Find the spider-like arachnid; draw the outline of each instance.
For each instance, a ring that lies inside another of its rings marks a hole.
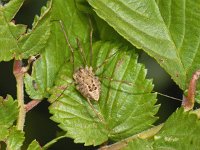
[[[104,119],[100,113],[96,110],[91,102],[91,100],[93,100],[98,101],[100,98],[102,93],[101,88],[101,84],[100,79],[102,78],[107,80],[116,82],[124,84],[125,87],[129,86],[128,89],[132,89],[126,93],[126,89],[124,92],[122,87],[120,90],[122,89],[123,93],[128,94],[138,95],[144,93],[151,93],[152,89],[148,88],[148,83],[145,85],[138,85],[144,89],[140,91],[134,91],[132,87],[137,85],[134,83],[133,85],[132,81],[126,80],[117,80],[118,78],[116,79],[111,77],[107,77],[103,76],[103,77],[97,75],[98,70],[102,69],[102,66],[109,62],[117,53],[117,51],[111,52],[104,60],[104,61],[94,68],[92,66],[93,55],[92,42],[92,34],[93,30],[91,28],[90,37],[90,54],[89,52],[90,58],[89,65],[87,65],[87,61],[86,56],[80,42],[78,38],[76,39],[80,54],[82,58],[82,62],[84,63],[84,66],[80,66],[76,69],[75,70],[74,49],[70,43],[67,35],[64,29],[64,25],[62,21],[59,21],[61,28],[63,32],[68,46],[70,50],[72,56],[70,60],[73,66],[73,76],[72,74],[73,81],[65,87],[62,90],[61,94],[58,95],[57,99],[60,97],[69,86],[69,85],[73,84],[76,86],[76,90],[87,100],[90,106],[95,113],[103,123]],[[116,67],[120,67],[122,63],[119,59]],[[130,75],[132,74],[131,72]]]
[[[98,101],[100,97],[101,93],[101,84],[99,77],[94,73],[96,73],[98,69],[100,70],[104,64],[105,64],[117,54],[117,51],[112,52],[107,56],[103,62],[94,69],[93,70],[92,63],[93,56],[92,41],[92,36],[93,30],[90,22],[91,29],[90,34],[90,50],[89,57],[90,61],[88,66],[85,54],[80,42],[78,38],[76,39],[78,48],[81,56],[82,57],[82,61],[84,64],[84,66],[80,66],[75,69],[74,54],[74,49],[71,44],[70,45],[69,39],[65,31],[63,22],[60,20],[59,22],[62,30],[64,34],[66,42],[70,50],[71,54],[70,60],[73,66],[73,74],[72,79],[73,77],[73,82],[62,88],[62,90],[61,94],[58,95],[56,99],[58,99],[71,84],[75,84],[76,88],[76,89],[88,102],[90,106],[95,113],[101,121],[105,120],[103,118],[96,110],[93,106],[91,102],[91,100],[93,100]],[[116,82],[124,83],[130,86],[132,84],[129,82],[120,80],[116,80],[112,78],[108,77],[100,77],[100,78],[104,78],[104,79]]]

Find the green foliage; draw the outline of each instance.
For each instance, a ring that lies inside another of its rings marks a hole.
[[[189,149],[198,150],[199,148],[200,143],[199,138],[200,122],[195,114],[192,114],[188,112],[184,112],[183,109],[179,109],[168,119],[164,125],[164,126],[159,132],[159,133],[154,136],[154,139],[149,140],[145,140],[137,139],[136,141],[130,142],[126,148],[124,149],[129,150],[139,147],[137,148],[139,149],[145,149],[145,148],[157,150],[158,149],[174,149],[178,150]]]
[[[93,6],[96,13],[107,22],[119,33],[135,46],[142,49],[147,52],[150,56],[154,57],[162,67],[166,70],[181,89],[185,90],[189,80],[190,80],[192,73],[200,67],[199,62],[199,45],[198,47],[200,32],[200,27],[197,19],[200,14],[199,1],[180,1],[174,0],[170,2],[163,0],[154,1],[140,0],[135,1],[123,0],[94,0],[87,0]]]
[[[7,149],[10,150],[19,150],[22,145],[25,138],[24,135],[23,131],[17,130],[16,127],[11,127],[13,128],[9,129],[9,134],[5,141],[7,145]]]
[[[24,1],[25,0],[11,0],[10,2],[5,5],[4,6],[0,5],[0,31],[1,29],[0,36],[0,43],[4,43],[0,45],[0,61],[8,61],[14,58],[14,57],[18,59],[27,58],[32,55],[34,55],[41,51],[44,47],[46,43],[50,33],[49,22],[50,21],[49,12],[51,6],[50,2],[47,6],[49,8],[43,8],[41,12],[41,16],[40,17],[36,17],[33,25],[32,30],[28,30],[27,34],[26,31],[26,26],[21,24],[15,25],[12,21],[12,20],[17,12],[20,8]]]
[[[4,6],[0,5],[0,32],[0,43],[5,43],[0,45],[0,53],[1,53],[0,57],[0,61],[7,61],[12,59],[13,58],[14,50],[18,48],[17,42],[16,38],[17,39],[25,32],[26,28],[24,25],[16,25],[12,22],[10,21],[12,20],[22,4],[23,4],[23,0],[13,0]]]
[[[12,20],[23,4],[25,0],[11,0],[3,6],[0,3],[0,61],[8,61],[14,59],[26,59],[34,55],[38,55],[38,57],[31,67],[31,74],[25,73],[24,80],[27,94],[33,99],[39,99],[50,98],[47,100],[51,103],[49,110],[52,115],[51,119],[56,122],[65,133],[64,135],[54,139],[48,143],[43,147],[35,140],[28,146],[28,150],[35,150],[46,149],[60,139],[66,137],[73,138],[75,143],[83,143],[86,145],[99,145],[107,141],[119,141],[132,136],[136,136],[140,133],[152,127],[157,118],[155,116],[158,110],[158,105],[155,105],[156,101],[156,93],[151,93],[153,89],[152,80],[146,79],[147,71],[143,65],[137,62],[138,56],[136,47],[145,51],[159,63],[169,74],[182,90],[186,90],[188,84],[193,72],[200,68],[199,57],[200,28],[199,23],[200,9],[199,0],[184,1],[178,0],[167,1],[163,0],[152,1],[144,0],[137,0],[133,1],[127,0],[60,0],[48,1],[45,7],[41,9],[40,16],[36,16],[31,29],[26,29],[26,25],[16,24]],[[189,112],[184,112],[182,108],[174,113],[166,122],[160,131],[150,139],[133,139],[125,149],[194,149],[198,149],[199,145],[199,136],[198,132],[200,128],[199,121],[195,115]],[[15,123],[20,113],[17,101],[13,100],[11,96],[7,96],[6,100],[0,97],[0,140],[6,143],[7,149],[16,150],[20,149],[25,139],[23,131],[19,130],[15,127]],[[82,57],[86,57],[86,62],[87,66],[92,67],[95,74],[101,80],[101,90],[99,102],[91,101],[94,108],[98,113],[99,117],[94,111],[84,97],[76,90],[73,78],[74,69],[81,67],[86,67]],[[90,62],[90,32],[92,28],[94,29],[92,62]],[[73,65],[71,50],[66,40],[70,43],[74,50],[74,63]],[[60,24],[62,20],[68,40],[65,37]],[[77,38],[80,42],[82,47],[77,46]],[[80,49],[83,47],[84,51],[81,55]]]
[[[17,101],[14,101],[11,96],[8,95],[6,99],[2,99],[4,98],[0,97],[0,114],[1,118],[0,116],[1,119],[0,126],[4,126],[4,127],[8,128],[13,125],[14,121],[17,119],[18,113],[18,106]],[[0,129],[1,131],[1,127]]]
[[[13,100],[11,96],[6,96],[8,97],[4,100],[1,96],[0,99],[0,119],[1,117],[0,126],[0,141],[6,140],[5,139],[9,134],[8,128],[10,128],[13,124],[16,119],[17,119],[18,111],[17,102]]]
[[[76,44],[76,37],[77,37],[84,42],[88,40],[89,34],[89,25],[88,18],[84,15],[77,11],[74,1],[68,1],[68,3],[64,3],[60,0],[58,0],[53,2],[52,8],[51,19],[51,34],[49,39],[47,45],[44,50],[40,55],[40,58],[34,62],[33,68],[31,76],[27,73],[25,78],[26,90],[32,99],[41,99],[48,96],[48,92],[49,88],[51,88],[54,83],[57,74],[60,68],[65,62],[68,58],[69,51],[66,47],[66,42],[62,31],[59,22],[61,19],[67,28],[66,33],[70,35],[69,40],[74,47]],[[34,89],[33,82],[37,85],[38,89]]]
[[[0,116],[1,120],[0,125],[0,141],[4,141],[6,143],[7,147],[8,150],[10,149],[13,150],[18,150],[21,146],[24,140],[24,134],[23,132],[16,129],[17,128],[13,126],[14,121],[16,121],[18,114],[18,106],[17,101],[14,101],[11,96],[8,95],[6,99],[2,99],[4,98],[0,97]]]
[[[135,149],[144,150],[154,150],[154,147],[152,145],[154,144],[150,141],[139,139],[137,139],[133,141],[128,143],[128,146],[123,149],[126,150],[131,150]]]
[[[28,32],[19,38],[18,43],[19,50],[17,50],[15,51],[16,55],[15,57],[22,59],[28,58],[33,55],[35,55],[39,52],[42,51],[49,37],[50,33],[50,12],[52,1],[48,1],[50,2],[47,2],[47,6],[45,6],[41,9],[41,13],[40,16],[35,16],[34,23],[33,21],[32,29],[29,29]]]
[[[27,150],[42,150],[42,149],[39,144],[35,139],[34,141],[32,141]]]
[[[36,15],[33,25],[32,30],[29,29],[26,33],[26,26],[19,24],[15,25],[12,20],[22,5],[24,1],[22,0],[11,0],[10,2],[4,5],[5,6],[0,5],[0,42],[3,44],[0,44],[0,61],[8,61],[14,58],[19,59],[25,59],[40,52],[44,47],[49,37],[50,31],[49,24],[50,18],[51,0],[47,5],[47,7],[43,7],[41,11],[40,17]],[[8,95],[6,99],[0,98],[0,119],[1,117],[0,126],[0,141],[6,142],[6,148],[9,150],[16,150],[21,149],[21,147],[25,138],[24,136],[24,132],[19,130],[15,127],[15,123],[19,114],[18,105],[17,101],[14,101],[11,96]]]
[[[156,95],[151,93],[153,87],[150,80],[145,79],[146,71],[142,65],[137,63],[137,56],[133,50],[128,50],[124,47],[120,47],[119,44],[113,44],[106,42],[98,42],[93,45],[94,56],[96,56],[93,61],[93,69],[97,68],[107,60],[106,64],[102,65],[103,66],[94,72],[101,80],[101,94],[98,102],[93,102],[95,109],[103,116],[104,120],[102,123],[93,111],[85,98],[84,99],[75,88],[72,77],[73,73],[72,64],[69,62],[63,67],[59,73],[59,78],[56,83],[56,87],[52,90],[54,95],[50,99],[52,101],[57,100],[50,106],[50,111],[53,115],[52,119],[60,124],[59,126],[64,130],[67,131],[67,136],[74,138],[76,143],[85,143],[85,145],[98,145],[110,139],[113,140],[119,140],[149,128],[156,118],[152,116],[157,112],[158,108],[154,106],[156,99]],[[75,52],[75,65],[77,68],[83,66],[83,62],[80,62],[80,57],[79,52]],[[134,84],[132,86],[126,84],[128,83],[122,83],[114,80],[122,81],[127,81]],[[89,47],[84,51],[88,57],[86,60],[89,60]],[[68,87],[64,92],[63,95],[58,98],[55,98],[63,92],[63,87]],[[108,79],[114,79],[112,82]]]

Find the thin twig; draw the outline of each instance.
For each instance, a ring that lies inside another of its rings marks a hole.
[[[23,67],[23,63],[22,60],[14,60],[13,69],[13,73],[16,79],[17,95],[18,105],[19,109],[19,113],[17,121],[17,128],[18,130],[22,130],[23,131],[25,121],[26,111],[24,103],[24,76],[26,72],[27,72],[30,67],[31,63],[37,59],[33,56],[31,57],[30,57],[28,61],[28,65],[25,67]]]
[[[26,112],[30,111],[32,109],[36,106],[42,101],[40,100],[33,100],[31,101],[25,105],[25,108]]]

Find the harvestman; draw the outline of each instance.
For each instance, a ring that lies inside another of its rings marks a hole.
[[[98,101],[100,96],[101,90],[101,83],[98,77],[94,75],[93,68],[91,67],[92,61],[92,57],[93,53],[92,46],[92,35],[93,31],[92,26],[91,26],[90,39],[90,66],[87,66],[86,64],[86,60],[83,49],[77,37],[77,44],[79,49],[81,53],[82,58],[85,64],[85,67],[80,67],[76,70],[74,72],[74,50],[70,43],[66,33],[64,29],[64,25],[62,21],[60,20],[59,22],[60,24],[65,37],[65,39],[67,43],[72,55],[71,60],[72,58],[73,68],[73,77],[76,88],[81,94],[84,98],[86,98],[90,106],[101,121],[103,121],[103,117],[96,111],[92,104],[90,100],[92,99],[93,100]],[[105,60],[98,68],[102,66],[107,60]],[[61,94],[68,88],[68,85],[63,91]],[[107,58],[108,59],[114,55],[114,54]],[[113,81],[117,81],[119,80],[115,80]],[[91,24],[91,22],[90,21],[90,26]],[[58,96],[57,100],[59,98]]]
[[[96,111],[90,100],[92,99],[93,100],[98,101],[100,96],[101,90],[101,83],[98,77],[94,75],[93,68],[91,67],[92,61],[92,57],[93,53],[92,46],[92,37],[93,31],[92,26],[91,26],[90,37],[90,66],[87,66],[86,64],[86,60],[83,49],[77,37],[76,41],[77,39],[77,44],[81,54],[83,60],[85,64],[85,67],[80,67],[76,70],[74,70],[74,50],[70,43],[67,35],[65,31],[63,22],[60,19],[59,21],[60,25],[64,34],[66,42],[70,50],[72,55],[71,60],[72,58],[73,68],[73,76],[74,82],[73,82],[70,84],[75,83],[76,87],[76,88],[84,98],[86,98],[90,106],[101,121],[103,121],[104,120],[102,116]],[[121,82],[127,84],[132,85],[132,83],[124,81],[114,80],[111,78],[103,77],[105,78],[112,81]],[[160,95],[177,100],[181,100],[170,96],[160,93],[156,92]],[[115,53],[114,54],[110,56],[100,65],[97,68],[101,67],[104,63],[108,61]],[[68,87],[69,86],[65,87],[61,94],[57,97],[57,99],[61,96]],[[90,26],[91,24],[91,22],[90,21]]]

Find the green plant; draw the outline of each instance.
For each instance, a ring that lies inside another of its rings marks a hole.
[[[48,1],[46,6],[42,8],[40,16],[36,16],[31,29],[26,30],[26,26],[21,24],[15,24],[12,20],[24,2],[23,0],[11,0],[4,5],[0,5],[0,61],[5,61],[14,60],[13,72],[17,82],[17,101],[8,95],[6,99],[0,98],[0,114],[1,118],[0,125],[0,140],[6,143],[8,149],[20,149],[25,138],[23,128],[25,124],[25,119],[26,113],[41,101],[48,99],[50,104],[49,111],[52,115],[51,119],[57,123],[64,133],[41,147],[35,139],[28,147],[29,150],[36,149],[47,149],[58,140],[62,138],[73,138],[75,143],[84,143],[85,146],[92,145],[97,146],[109,141],[114,143],[100,148],[103,149],[199,149],[200,144],[198,131],[200,127],[199,118],[199,109],[193,110],[196,90],[196,84],[199,74],[200,61],[199,52],[199,44],[200,28],[199,23],[200,9],[199,0],[184,1],[180,0],[167,1],[161,0],[154,1],[140,0],[65,0],[60,0]],[[156,99],[157,93],[152,91],[153,87],[152,80],[146,78],[146,70],[143,64],[137,62],[139,49],[142,49],[159,63],[166,71],[180,88],[185,92],[188,88],[188,93],[183,102],[183,108],[180,108],[169,117],[167,121],[157,126],[152,126],[157,119],[155,116],[160,106],[156,104]],[[84,63],[79,52],[76,40],[78,38],[84,50],[86,60],[90,60],[90,33],[91,29],[90,20],[94,29],[93,44],[93,57],[91,65],[94,69],[98,68],[94,73],[100,78],[101,84],[101,94],[99,102],[92,102],[95,109],[103,116],[104,120],[102,122],[92,110],[90,106],[85,99],[75,88],[73,81],[73,64],[76,68],[84,65]],[[71,54],[60,25],[59,20],[63,21],[69,41],[74,49],[74,63],[71,63]],[[24,83],[25,85],[25,90],[33,101],[24,105]],[[28,60],[28,66],[22,66],[22,60]],[[123,83],[125,81],[132,84]],[[31,68],[32,72],[28,72]]]

